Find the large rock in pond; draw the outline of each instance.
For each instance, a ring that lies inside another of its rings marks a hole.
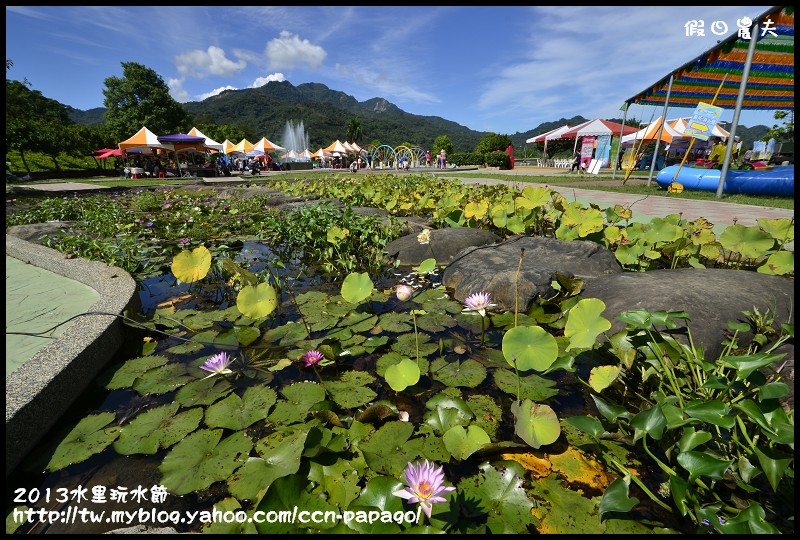
[[[624,324],[615,317],[623,311],[638,309],[673,311],[685,311],[690,317],[689,321],[676,320],[678,326],[668,332],[682,342],[688,345],[688,328],[695,346],[702,345],[705,359],[714,362],[723,351],[722,342],[733,332],[728,329],[728,321],[749,322],[743,311],[774,315],[773,327],[779,335],[781,322],[793,324],[794,280],[750,271],[722,269],[689,269],[656,270],[638,273],[625,273],[600,277],[587,281],[580,297],[597,298],[607,304],[602,316],[612,322],[612,328],[605,334],[610,335],[624,328]],[[794,348],[792,339],[774,352],[787,354],[774,364],[775,368],[783,366],[782,374],[792,390],[787,402],[793,407],[794,381]],[[739,346],[746,347],[752,340],[753,332],[739,332]],[[667,330],[657,327],[662,332]]]
[[[620,273],[622,269],[612,252],[603,246],[591,241],[563,241],[551,238],[516,236],[498,244],[464,250],[442,273],[442,284],[452,291],[455,299],[462,302],[472,293],[483,291],[491,294],[492,303],[497,304],[498,310],[515,310],[515,291],[518,290],[519,300],[518,304],[519,312],[526,312],[533,301],[540,297],[553,297],[556,293],[551,284],[559,274],[584,280],[601,276]],[[522,248],[524,251],[517,289],[517,272]]]
[[[421,244],[418,235],[410,234],[397,239],[387,244],[386,249],[389,256],[395,258],[399,261],[400,266],[411,266],[418,265],[426,259],[435,258],[437,264],[444,265],[450,264],[453,260],[462,250],[471,247],[491,245],[498,242],[502,239],[493,232],[480,229],[455,227],[443,229],[428,229],[430,233],[429,241]]]

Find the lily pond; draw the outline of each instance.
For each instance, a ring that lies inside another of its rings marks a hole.
[[[724,267],[793,276],[793,222],[762,219],[757,227],[730,226],[718,239],[708,222],[667,215],[648,224],[628,223],[629,209],[585,207],[545,188],[463,185],[426,176],[332,175],[320,180],[280,180],[225,189],[158,187],[98,195],[19,199],[7,204],[7,225],[69,220],[69,228],[42,241],[66,254],[99,260],[124,268],[137,279],[141,307],[125,313],[126,343],[101,375],[7,482],[7,517],[16,509],[128,511],[129,521],[7,523],[7,533],[103,532],[133,525],[175,528],[178,532],[245,533],[785,533],[794,532],[794,414],[779,403],[789,390],[780,373],[770,372],[777,346],[793,338],[793,327],[784,323],[778,333],[756,312],[751,325],[733,324],[721,358],[709,358],[665,333],[686,313],[630,311],[620,315],[627,328],[610,336],[602,300],[580,297],[582,282],[560,275],[552,287],[559,293],[522,312],[499,312],[482,290],[458,302],[441,283],[442,268],[433,257],[412,268],[402,268],[386,256],[386,244],[410,231],[403,218],[421,219],[430,227],[482,227],[506,238],[518,234],[597,241],[612,250],[626,271],[684,267]],[[735,336],[746,329],[756,333],[753,342],[742,346]],[[282,519],[298,509],[313,519]],[[383,216],[355,210],[366,207],[385,209]],[[24,487],[27,501],[14,497]]]

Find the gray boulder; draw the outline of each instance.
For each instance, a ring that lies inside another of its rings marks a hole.
[[[387,244],[386,249],[389,256],[395,258],[399,261],[400,266],[414,266],[429,258],[435,258],[439,265],[449,265],[461,251],[471,247],[492,245],[500,241],[500,237],[490,231],[479,229],[457,227],[442,229],[430,229],[430,239],[428,243],[421,243],[416,235],[410,234],[397,239]]]
[[[515,291],[519,290],[519,312],[526,312],[533,301],[540,297],[553,297],[557,292],[550,286],[558,274],[585,280],[601,276],[621,273],[621,267],[612,252],[597,243],[586,241],[563,241],[551,238],[517,236],[496,245],[468,249],[460,253],[442,273],[442,284],[452,291],[455,299],[462,302],[470,294],[481,291],[488,292],[499,310],[513,311],[515,307]],[[517,290],[516,278],[522,248],[524,251]]]

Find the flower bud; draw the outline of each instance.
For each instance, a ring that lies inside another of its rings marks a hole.
[[[399,285],[396,290],[396,295],[399,300],[403,301],[407,301],[412,297],[413,293],[413,287],[406,285]]]

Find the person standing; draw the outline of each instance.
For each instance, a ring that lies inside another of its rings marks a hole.
[[[570,174],[574,171],[581,172],[581,156],[580,152],[576,150],[573,157],[572,168],[571,166]]]
[[[440,157],[441,167],[442,169],[446,169],[446,153],[444,149],[443,148],[440,152]]]

